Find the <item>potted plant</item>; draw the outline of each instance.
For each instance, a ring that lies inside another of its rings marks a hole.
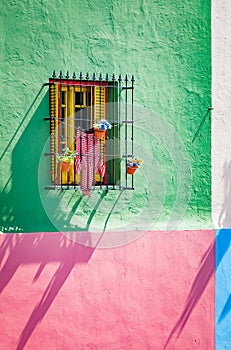
[[[100,139],[105,135],[105,131],[112,128],[112,126],[107,120],[103,119],[102,119],[96,123],[93,124],[94,134],[97,139]]]
[[[127,160],[127,174],[133,175],[136,170],[140,165],[143,161],[142,159],[135,158],[131,158]]]
[[[57,161],[60,162],[61,166],[61,170],[64,172],[69,172],[71,165],[74,164],[74,159],[76,155],[76,152],[71,151],[69,148],[66,148],[62,151],[65,152],[61,155],[57,155]]]

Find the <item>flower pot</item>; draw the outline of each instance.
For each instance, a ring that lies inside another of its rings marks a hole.
[[[62,162],[61,164],[61,168],[62,172],[69,172],[71,164],[70,162],[66,163],[68,162]]]
[[[127,174],[133,175],[136,170],[138,167],[139,166],[132,166],[134,167],[127,166]]]
[[[95,127],[94,132],[95,137],[99,140],[99,139],[103,139],[102,138],[105,134],[105,130],[96,129]]]

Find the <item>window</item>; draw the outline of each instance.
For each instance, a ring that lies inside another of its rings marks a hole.
[[[75,189],[80,186],[81,190],[87,194],[93,189],[105,186],[108,189],[122,189],[128,186],[126,174],[125,185],[123,180],[122,165],[128,156],[127,152],[128,148],[128,134],[132,136],[130,141],[132,145],[130,155],[133,156],[133,110],[132,113],[132,120],[128,120],[128,115],[121,119],[121,93],[124,89],[126,95],[125,102],[128,103],[128,91],[131,90],[131,100],[133,104],[134,77],[132,77],[131,86],[128,86],[128,77],[125,78],[125,86],[122,86],[122,82],[121,75],[117,81],[114,75],[109,79],[108,74],[104,80],[100,74],[98,81],[94,73],[92,80],[88,75],[83,79],[81,72],[78,81],[74,74],[71,80],[68,75],[64,78],[61,71],[57,79],[55,72],[49,82],[50,114],[50,146],[51,168],[51,181],[53,188],[71,189]],[[106,120],[112,127],[106,130],[102,133],[102,137],[98,138],[94,129],[95,124]],[[68,153],[70,160],[72,155],[73,157],[68,170],[63,169],[59,160]],[[125,150],[122,150],[121,143],[121,137],[125,140],[126,145]],[[128,125],[132,129],[132,133],[128,131]],[[133,187],[133,178],[131,187]]]

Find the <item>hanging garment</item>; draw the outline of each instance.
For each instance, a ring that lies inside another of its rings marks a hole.
[[[100,154],[99,141],[95,138],[93,133],[89,133],[83,132],[78,128],[76,139],[76,154],[77,152],[76,161],[76,173],[80,174],[81,171],[81,189],[82,193],[88,196],[91,196],[91,189],[93,184],[95,180],[95,173],[98,173],[102,178],[105,173],[105,167],[101,158]]]

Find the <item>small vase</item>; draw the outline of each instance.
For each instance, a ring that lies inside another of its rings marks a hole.
[[[105,130],[96,129],[95,127],[94,132],[95,137],[99,140],[102,139],[102,138],[105,134]]]
[[[69,172],[71,164],[72,163],[68,162],[70,163],[64,162],[61,163],[61,168],[62,172]]]
[[[139,166],[135,166],[131,167],[127,166],[127,174],[133,175],[136,170],[138,167]]]

